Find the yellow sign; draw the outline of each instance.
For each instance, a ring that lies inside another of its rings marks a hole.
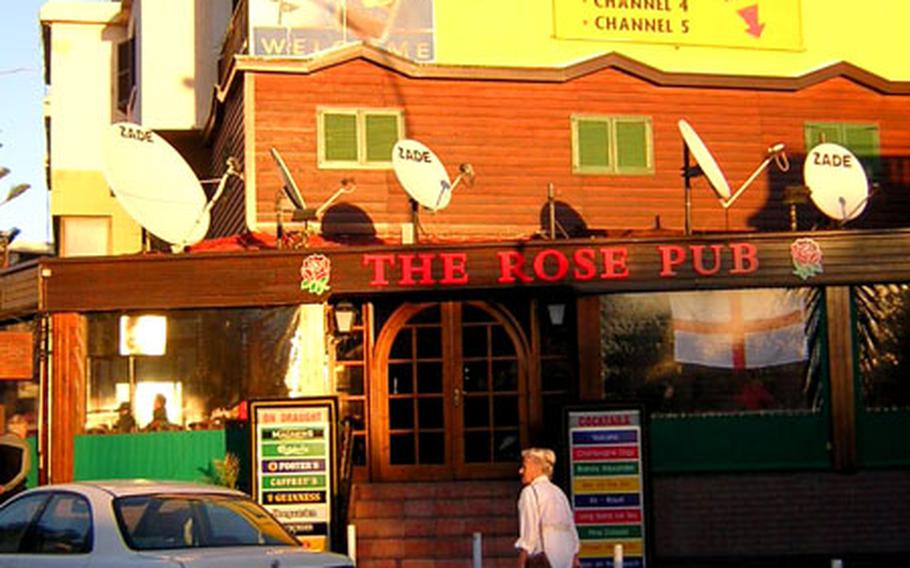
[[[799,0],[553,0],[555,34],[557,39],[573,39],[643,43],[667,43],[681,45],[717,46],[769,50],[802,50],[801,6]]]
[[[613,477],[583,478],[578,478],[573,481],[573,491],[578,494],[625,492],[638,492],[640,488],[640,484],[638,476],[615,476]]]
[[[616,540],[586,541],[581,543],[579,556],[583,558],[591,558],[612,557],[614,553],[615,545],[620,544],[623,548],[623,552],[625,556],[641,556],[643,552],[643,543],[641,539],[635,539],[631,540]]]

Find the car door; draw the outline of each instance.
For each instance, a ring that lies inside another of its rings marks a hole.
[[[11,536],[8,540],[4,537],[0,554],[0,568],[80,568],[88,565],[92,547],[92,525],[89,503],[85,497],[72,492],[47,492],[27,496],[4,508],[0,520],[0,534],[6,534],[6,528],[10,529]]]
[[[50,493],[37,493],[24,496],[6,503],[4,507],[0,509],[0,568],[9,568],[22,565],[23,561],[19,553],[20,545],[28,529],[34,522],[40,512],[44,510],[45,505],[50,497]]]

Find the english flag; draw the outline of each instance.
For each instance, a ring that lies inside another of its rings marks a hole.
[[[759,368],[806,361],[808,352],[804,320],[804,300],[800,294],[786,290],[770,289],[688,292],[671,295],[674,337],[674,353],[676,362],[740,370]]]

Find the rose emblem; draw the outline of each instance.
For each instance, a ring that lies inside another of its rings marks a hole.
[[[821,248],[817,242],[810,238],[800,238],[793,242],[790,247],[791,257],[794,268],[794,274],[805,280],[817,274],[823,272],[822,261],[822,252]]]
[[[329,282],[331,274],[331,262],[329,258],[321,254],[312,254],[303,259],[300,270],[301,280],[300,288],[316,295],[321,295],[330,289]]]

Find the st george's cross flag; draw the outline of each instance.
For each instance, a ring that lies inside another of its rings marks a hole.
[[[740,370],[759,368],[805,361],[808,353],[804,319],[804,300],[801,294],[783,289],[756,289],[752,290],[705,291],[671,294],[674,340],[674,354],[676,362]]]

